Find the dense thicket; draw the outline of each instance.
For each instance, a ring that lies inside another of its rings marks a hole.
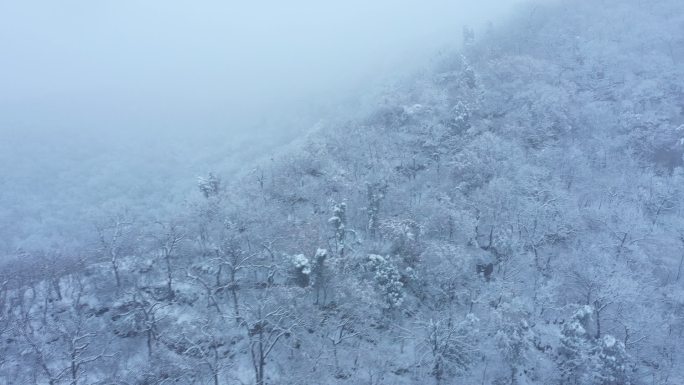
[[[124,211],[102,215],[93,230],[98,242],[83,248],[77,257],[53,250],[33,251],[7,257],[0,289],[0,382],[11,384],[426,384],[684,384],[684,241],[682,156],[684,149],[684,7],[680,1],[589,0],[524,8],[510,23],[467,37],[462,51],[439,58],[429,71],[384,90],[382,101],[363,119],[319,127],[283,153],[229,179],[213,174],[200,179],[197,199],[158,221],[144,221]]]

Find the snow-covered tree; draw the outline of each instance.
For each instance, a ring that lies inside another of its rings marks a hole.
[[[401,306],[404,300],[403,284],[401,281],[401,276],[398,269],[389,256],[385,257],[378,255],[372,254],[368,256],[368,268],[372,275],[373,280],[381,297],[387,309],[395,309]]]
[[[221,180],[216,176],[213,173],[209,173],[208,177],[197,177],[197,184],[200,191],[206,199],[207,198],[215,197],[220,193],[221,189]]]

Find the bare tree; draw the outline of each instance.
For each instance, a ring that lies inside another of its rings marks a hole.
[[[225,368],[231,366],[227,360],[230,350],[226,341],[221,335],[220,331],[213,325],[211,319],[205,319],[201,321],[201,325],[197,328],[198,334],[191,337],[184,333],[182,336],[182,344],[188,347],[183,351],[184,355],[198,359],[200,363],[208,368],[214,385],[219,385],[222,372]]]
[[[261,291],[255,301],[256,305],[245,305],[243,314],[240,320],[240,325],[246,332],[249,342],[249,351],[256,381],[256,385],[266,385],[266,364],[275,347],[286,337],[291,335],[294,329],[299,326],[299,321],[292,312],[282,305],[278,304],[276,299],[269,295],[269,289]]]
[[[126,304],[129,310],[117,315],[117,319],[121,319],[127,321],[135,334],[144,334],[148,353],[148,358],[152,356],[155,341],[157,341],[160,333],[160,327],[159,323],[164,317],[159,315],[160,311],[170,305],[155,300],[146,295],[139,289],[133,293],[133,299]]]
[[[186,233],[174,222],[166,223],[158,222],[162,229],[160,234],[155,236],[158,248],[165,265],[166,275],[166,285],[168,298],[174,298],[174,293],[172,285],[173,281],[173,264],[172,259],[180,246],[182,241],[186,238]]]
[[[126,248],[130,246],[129,242],[129,238],[132,234],[133,226],[133,221],[124,214],[119,214],[114,216],[103,224],[99,223],[95,225],[98,234],[99,244],[99,252],[109,260],[116,282],[117,288],[121,288],[120,265],[120,259],[126,251]]]
[[[220,274],[212,264],[199,263],[186,269],[186,276],[194,283],[202,287],[205,293],[207,303],[207,307],[214,307],[218,314],[224,314],[219,303],[218,296],[221,287]]]
[[[238,293],[239,287],[239,275],[241,271],[249,267],[248,262],[252,259],[252,255],[248,255],[233,242],[225,242],[216,249],[216,258],[214,262],[219,266],[219,275],[224,268],[228,276],[228,281],[224,284],[217,282],[219,286],[217,289],[221,290],[225,287],[230,293],[236,322],[240,323],[240,315]]]
[[[345,341],[356,337],[360,335],[359,331],[354,330],[353,323],[351,318],[347,318],[341,320],[335,324],[332,330],[327,336],[331,343],[333,348],[333,355],[336,375],[339,375],[341,371],[338,356],[338,346],[342,344]]]
[[[443,384],[450,377],[465,372],[469,367],[478,352],[475,344],[476,324],[477,320],[472,314],[468,314],[464,320],[459,321],[450,316],[442,319],[417,322],[414,330],[400,328],[405,334],[404,338],[415,340],[417,344],[418,361],[416,366],[421,367],[427,366],[430,374],[434,379],[437,385]]]
[[[23,338],[32,352],[45,378],[49,384],[56,384],[66,379],[70,385],[77,385],[86,381],[88,370],[85,368],[114,355],[107,353],[109,342],[103,334],[101,326],[93,323],[93,317],[89,317],[87,313],[87,305],[81,301],[85,292],[85,287],[81,279],[72,277],[65,291],[65,296],[70,300],[68,305],[59,304],[51,310],[51,322],[46,324],[41,322],[36,323],[34,313],[29,310],[25,312],[21,325],[20,331]]]

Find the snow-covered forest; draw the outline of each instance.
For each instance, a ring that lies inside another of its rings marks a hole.
[[[418,71],[385,81],[347,115],[333,109],[318,122],[290,120],[288,133],[272,130],[207,151],[207,141],[180,140],[177,147],[153,150],[140,162],[161,163],[128,185],[112,183],[105,192],[90,196],[88,190],[142,165],[102,154],[111,137],[80,136],[80,151],[51,152],[40,175],[21,168],[31,161],[16,157],[29,136],[9,133],[0,148],[0,188],[0,384],[199,384],[306,385],[310,384],[665,385],[684,385],[684,4],[681,0],[564,0],[522,4],[489,26],[463,28],[462,34]],[[145,152],[159,143],[146,137],[110,153]],[[56,162],[68,163],[70,171],[54,176]]]

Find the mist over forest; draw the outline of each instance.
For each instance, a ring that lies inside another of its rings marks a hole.
[[[33,1],[0,3],[0,150],[0,176],[5,187],[0,192],[0,207],[5,211],[0,241],[0,249],[7,253],[19,248],[63,247],[84,242],[91,230],[86,223],[104,207],[126,208],[144,216],[161,211],[165,201],[173,207],[189,197],[195,177],[211,171],[229,176],[307,132],[321,120],[356,118],[383,85],[421,69],[441,52],[459,45],[463,25],[482,26],[508,11],[513,1],[488,1],[477,6],[443,0],[378,2],[348,1],[330,5],[308,0],[290,2],[262,1],[244,4],[209,0],[195,6],[182,1],[124,1],[113,4],[89,4],[76,0],[57,3]]]
[[[0,3],[0,384],[209,384],[292,385],[305,384],[678,385],[684,383],[684,5],[680,0],[541,0],[318,2],[159,1],[106,3],[29,1]]]

